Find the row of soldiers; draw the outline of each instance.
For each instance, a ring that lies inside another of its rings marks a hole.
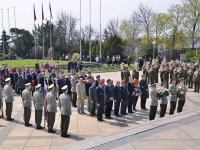
[[[62,92],[62,94],[60,94],[58,98],[56,97],[55,91],[54,84],[51,84],[48,88],[48,92],[45,97],[45,101],[44,102],[44,97],[41,91],[41,84],[36,85],[35,87],[35,91],[32,97],[32,90],[31,83],[26,83],[25,86],[25,90],[23,90],[22,95],[22,101],[24,109],[24,117],[25,126],[29,127],[33,125],[29,123],[30,121],[31,116],[32,100],[34,105],[35,111],[35,117],[36,129],[41,129],[45,128],[41,126],[44,105],[48,114],[47,116],[48,118],[48,132],[50,133],[54,133],[56,132],[53,128],[55,121],[55,117],[57,110],[57,105],[56,101],[58,99],[61,112],[61,137],[69,137],[71,136],[67,133],[69,125],[71,112],[71,101],[70,97],[68,93],[68,86],[66,85],[61,88]],[[8,78],[5,80],[6,84],[4,87],[5,100],[6,106],[6,113],[7,121],[11,121],[15,120],[12,118],[13,100],[14,102],[13,90],[11,86],[11,80],[12,79]],[[2,98],[1,101],[2,103]]]

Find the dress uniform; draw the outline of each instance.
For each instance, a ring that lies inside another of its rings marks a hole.
[[[115,116],[119,116],[119,111],[121,100],[121,90],[120,83],[121,82],[117,81],[115,86],[114,87],[114,114]]]
[[[184,78],[180,79],[180,84],[177,86],[179,87],[183,90],[181,90],[182,94],[181,92],[180,95],[178,99],[178,103],[177,112],[178,113],[182,112],[184,104],[185,104],[186,98],[187,89],[185,84],[184,83]]]
[[[8,78],[5,80],[6,84],[4,87],[5,100],[6,104],[6,111],[7,121],[12,121],[15,119],[11,118],[13,105],[14,98],[13,95],[13,90],[10,84],[11,83],[11,79],[9,78]]]
[[[158,103],[159,98],[157,96],[156,88],[156,84],[154,84],[150,86],[152,89],[152,91],[150,93],[151,100],[150,107],[149,120],[154,120],[156,115]]]
[[[168,102],[168,98],[166,97],[162,97],[160,100],[160,118],[164,117],[166,113],[167,106]],[[162,88],[160,89],[162,90],[166,89],[167,85],[167,81],[166,83],[165,81],[161,83]]]
[[[44,107],[43,102],[44,100],[42,99],[44,99],[42,94],[41,91],[41,84],[38,84],[35,88],[36,90],[33,95],[33,99],[35,110],[35,117],[36,129],[43,129],[43,127],[41,127],[42,116],[43,112],[43,105]]]
[[[192,82],[193,78],[193,74],[194,74],[193,68],[190,68],[188,72],[188,88],[193,88],[193,80]]]
[[[176,84],[176,79],[172,79],[172,83],[169,88],[170,98],[169,96],[170,104],[170,109],[169,113],[170,115],[174,114],[174,112],[176,108],[177,98],[178,90]]]
[[[61,137],[71,137],[69,136],[71,135],[67,134],[70,121],[71,109],[71,99],[69,94],[68,93],[68,86],[66,85],[60,89],[64,90],[63,91],[63,95],[62,93],[59,97],[59,101],[61,112],[61,126],[60,124],[61,130]]]
[[[32,105],[31,98],[32,92],[30,91],[31,85],[32,84],[28,83],[26,84],[25,85],[26,89],[22,92],[22,99],[24,110],[24,116],[25,126],[30,127],[28,126],[32,126],[33,125],[29,123],[31,116],[31,109]]]
[[[53,84],[51,85],[50,85],[48,89],[51,90],[47,93],[46,98],[47,109],[48,115],[48,132],[50,133],[54,133],[57,131],[53,130],[53,125],[54,127],[56,113],[57,111],[56,98],[54,94],[54,84]]]
[[[96,84],[95,80],[92,84],[92,85],[89,89],[89,93],[90,105],[91,103],[90,108],[90,115],[93,115],[91,116],[95,115],[96,109]]]
[[[83,82],[83,80],[84,79],[80,78],[79,82],[76,86],[77,96],[77,105],[78,103],[77,109],[79,114],[85,114],[84,109],[84,103],[86,98],[85,85]]]
[[[99,85],[96,89],[96,93],[97,107],[97,120],[101,122],[101,121],[105,121],[102,119],[102,115],[104,111],[105,101],[105,95],[104,88],[103,86],[104,82],[105,81],[101,80],[99,81]]]
[[[194,92],[199,92],[200,88],[200,72],[198,67],[196,67],[196,72],[195,70],[193,78],[194,84],[194,88],[195,88]]]
[[[129,76],[131,76],[131,75],[129,71],[127,66],[123,72],[123,81],[124,79],[126,84],[129,80]]]

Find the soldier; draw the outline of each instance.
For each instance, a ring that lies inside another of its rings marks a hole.
[[[62,93],[59,97],[59,101],[61,108],[60,107],[61,111],[61,137],[71,137],[69,136],[71,135],[67,134],[70,121],[71,109],[71,102],[70,95],[68,93],[68,86],[66,85],[60,89],[64,90],[63,91],[63,95]]]
[[[175,78],[174,77],[171,81],[171,84],[169,88],[170,96],[169,98],[170,102],[170,109],[169,113],[170,115],[174,114],[174,112],[176,108],[177,98],[178,90],[176,84],[177,83]]]
[[[33,125],[29,123],[31,116],[31,109],[32,105],[31,98],[32,93],[31,90],[31,85],[32,84],[29,83],[25,84],[25,89],[22,93],[22,99],[24,110],[24,116],[25,126],[29,127]]]
[[[151,100],[150,107],[149,120],[154,120],[156,115],[158,103],[159,98],[157,96],[156,88],[156,84],[154,84],[150,86],[152,89],[151,93],[150,91]]]
[[[97,119],[99,122],[106,121],[102,119],[102,115],[104,111],[105,99],[104,84],[104,80],[100,80],[99,83],[99,85],[96,89],[96,93],[97,107]]]
[[[160,103],[160,118],[164,117],[165,116],[167,107],[168,101],[167,97],[162,97]],[[167,86],[167,82],[165,81],[161,83],[161,90],[166,90]]]
[[[3,110],[3,99],[2,90],[2,86],[0,82],[0,106],[1,116],[0,117],[4,117]]]
[[[178,113],[182,112],[184,104],[185,104],[187,90],[186,85],[185,86],[184,81],[185,83],[184,78],[182,78],[179,80],[180,84],[179,83],[178,87],[180,91],[180,95],[178,99],[178,103],[177,112]]]
[[[126,109],[127,109],[128,97],[128,89],[126,85],[125,86],[125,82],[123,79],[121,82],[121,115],[126,115],[127,114]]]
[[[55,121],[55,116],[57,111],[56,98],[54,94],[54,84],[52,84],[48,87],[49,91],[46,96],[47,109],[48,115],[48,132],[50,133],[54,133],[57,131],[53,130],[53,128]]]
[[[194,85],[195,89],[194,92],[199,92],[200,88],[200,71],[198,66],[197,65],[196,70],[194,73],[193,77]]]
[[[151,85],[154,84],[156,79],[155,80],[156,75],[156,71],[154,66],[152,65],[150,70],[149,73],[150,79],[150,83]]]
[[[119,117],[119,109],[121,101],[121,92],[120,81],[117,81],[115,86],[114,89],[114,115],[118,117]]]
[[[127,66],[126,68],[125,66],[125,70],[123,72],[123,81],[124,79],[126,84],[129,80],[130,75],[131,76],[129,71]]]
[[[146,77],[145,75],[140,76],[142,77],[142,78],[139,83],[139,84],[141,91],[141,109],[144,110],[148,110],[146,107],[146,99],[149,98],[149,91],[147,82]]]
[[[71,84],[72,88],[71,86],[72,96],[72,105],[73,107],[77,107],[76,101],[77,103],[77,97],[76,86],[78,82],[77,74],[75,73],[73,73],[73,76],[71,80]]]
[[[194,72],[192,67],[190,65],[190,67],[187,73],[188,75],[187,74],[188,78],[188,88],[193,88],[193,80],[192,82]]]
[[[95,115],[96,109],[96,92],[95,94],[96,90],[96,81],[93,81],[92,85],[89,89],[89,93],[90,103],[91,104],[90,107],[90,115],[93,116]]]
[[[41,84],[38,84],[35,88],[36,90],[33,95],[33,99],[35,110],[35,117],[36,129],[43,129],[45,128],[41,126],[43,107],[43,96],[41,92]]]
[[[12,121],[15,119],[11,118],[13,105],[14,98],[13,95],[13,90],[10,84],[11,84],[11,79],[9,78],[8,77],[5,81],[6,85],[4,87],[5,100],[6,104],[6,111],[7,121]]]

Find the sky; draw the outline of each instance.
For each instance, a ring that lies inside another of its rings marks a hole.
[[[9,9],[9,13],[10,27],[15,27],[14,16],[14,8],[15,6],[16,18],[16,28],[26,29],[30,31],[33,29],[34,25],[33,26],[34,21],[33,16],[33,6],[35,3],[36,13],[37,19],[36,24],[41,24],[42,20],[41,6],[43,2],[44,12],[44,17],[49,19],[50,15],[49,10],[49,0],[0,0],[0,7],[3,11],[3,19],[4,29],[8,32],[8,7]],[[116,18],[120,20],[129,18],[133,11],[137,10],[138,5],[141,3],[150,7],[154,10],[158,12],[166,12],[170,5],[177,4],[181,3],[181,0],[102,0],[102,30],[106,25],[108,23],[109,19]],[[80,16],[80,0],[51,0],[51,4],[53,16],[53,22],[55,22],[55,19],[58,13],[63,10],[67,13],[73,13],[78,19]],[[93,27],[97,30],[99,30],[100,19],[100,0],[91,0],[92,4],[91,3],[92,9],[92,20],[91,22]],[[82,26],[89,25],[89,8],[90,0],[82,0]],[[0,11],[0,31],[2,31],[2,11]]]

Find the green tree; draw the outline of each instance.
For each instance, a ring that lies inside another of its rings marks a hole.
[[[3,45],[4,45],[5,54],[8,54],[9,52],[9,39],[10,39],[5,30],[2,32],[1,39],[0,48],[2,53],[3,51]],[[4,43],[5,44],[3,44],[3,43]]]

